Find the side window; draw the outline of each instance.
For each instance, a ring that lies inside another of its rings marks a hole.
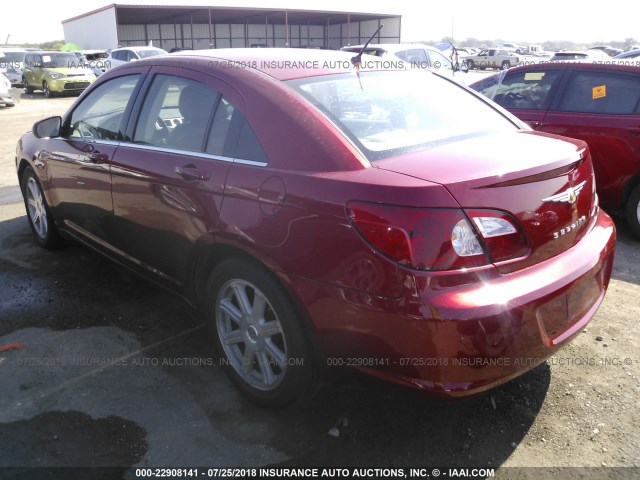
[[[525,109],[540,110],[545,108],[546,101],[550,91],[554,83],[558,77],[558,71],[554,70],[528,70],[507,75],[502,82],[495,83],[491,82],[479,92],[491,99],[503,107],[509,109]]]
[[[211,154],[229,157],[233,157],[234,154],[235,140],[230,134],[232,121],[236,110],[234,106],[223,96],[217,106],[212,126],[206,148],[206,152]],[[241,114],[238,111],[236,116]]]
[[[137,143],[196,152],[202,152],[206,133],[211,115],[220,94],[212,88],[202,83],[182,77],[161,74],[156,75],[144,101],[133,139]]]
[[[443,55],[439,53],[431,51],[427,51],[431,62],[432,68],[437,69],[435,70],[442,69],[451,71],[453,70],[453,66],[451,61]]]
[[[423,49],[411,49],[396,53],[396,56],[409,63],[418,67],[425,68],[429,65],[426,54]]]
[[[139,73],[115,78],[97,87],[76,107],[71,116],[69,128],[71,138],[83,138],[117,140],[121,138],[120,132],[124,113],[140,78]]]
[[[236,108],[224,97],[222,97],[217,107],[208,141],[206,152],[215,155],[219,155],[232,158],[259,162],[268,163],[266,155],[255,133],[241,112]]]
[[[640,76],[611,72],[599,72],[577,71],[572,73],[567,84],[565,92],[557,110],[575,112],[609,114],[633,114],[639,111],[640,105]]]
[[[235,158],[239,159],[248,160],[259,162],[268,163],[268,160],[264,151],[254,131],[246,120],[242,124],[242,125],[236,151]]]
[[[138,58],[137,54],[134,52],[130,50],[127,50],[126,53],[126,58],[123,59],[129,62],[133,60],[137,60]]]

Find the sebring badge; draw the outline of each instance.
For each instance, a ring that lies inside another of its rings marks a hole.
[[[579,194],[583,188],[587,181],[584,181],[574,187],[570,187],[566,190],[562,192],[552,196],[542,199],[542,202],[567,202],[571,204],[575,203]]]

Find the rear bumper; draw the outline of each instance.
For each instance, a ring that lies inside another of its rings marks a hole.
[[[493,268],[462,274],[417,272],[405,270],[401,276],[404,294],[399,298],[384,298],[302,279],[294,280],[294,286],[308,309],[318,346],[330,366],[352,366],[385,379],[446,396],[463,396],[476,394],[516,377],[543,362],[583,329],[594,315],[603,299],[612,272],[615,242],[615,225],[606,213],[599,211],[591,230],[577,245],[555,257],[525,269],[503,276]]]

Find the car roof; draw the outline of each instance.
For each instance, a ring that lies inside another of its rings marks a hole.
[[[555,62],[552,63],[545,62],[535,64],[513,67],[508,70],[509,74],[521,71],[539,70],[540,68],[551,69],[573,69],[601,71],[614,71],[640,74],[640,67],[620,64],[583,63]],[[485,81],[486,79],[496,77],[504,73],[498,73],[474,82],[469,85],[471,88],[475,85]]]
[[[165,56],[142,60],[135,63],[170,63],[178,59],[204,60],[204,65],[214,60],[236,62],[245,67],[253,68],[282,81],[291,79],[350,72],[355,71],[350,61],[354,56],[353,52],[326,50],[286,48],[229,48],[225,49],[201,50],[176,52]],[[363,54],[361,71],[374,70],[382,70],[380,58]],[[403,70],[400,66],[397,70]],[[383,68],[387,70],[395,68]]]
[[[389,52],[396,52],[414,48],[423,48],[440,53],[443,53],[438,49],[429,45],[418,43],[384,43],[374,44],[372,43],[367,46],[367,48],[381,48]],[[342,48],[344,49],[360,49],[365,46],[362,44],[360,45],[349,45]]]
[[[127,50],[137,51],[148,50],[164,50],[158,47],[150,46],[128,46],[126,47],[120,47],[112,50],[112,52],[116,51]]]

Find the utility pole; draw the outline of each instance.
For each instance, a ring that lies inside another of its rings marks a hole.
[[[5,45],[7,45],[9,41],[10,35],[9,33],[6,38]]]

